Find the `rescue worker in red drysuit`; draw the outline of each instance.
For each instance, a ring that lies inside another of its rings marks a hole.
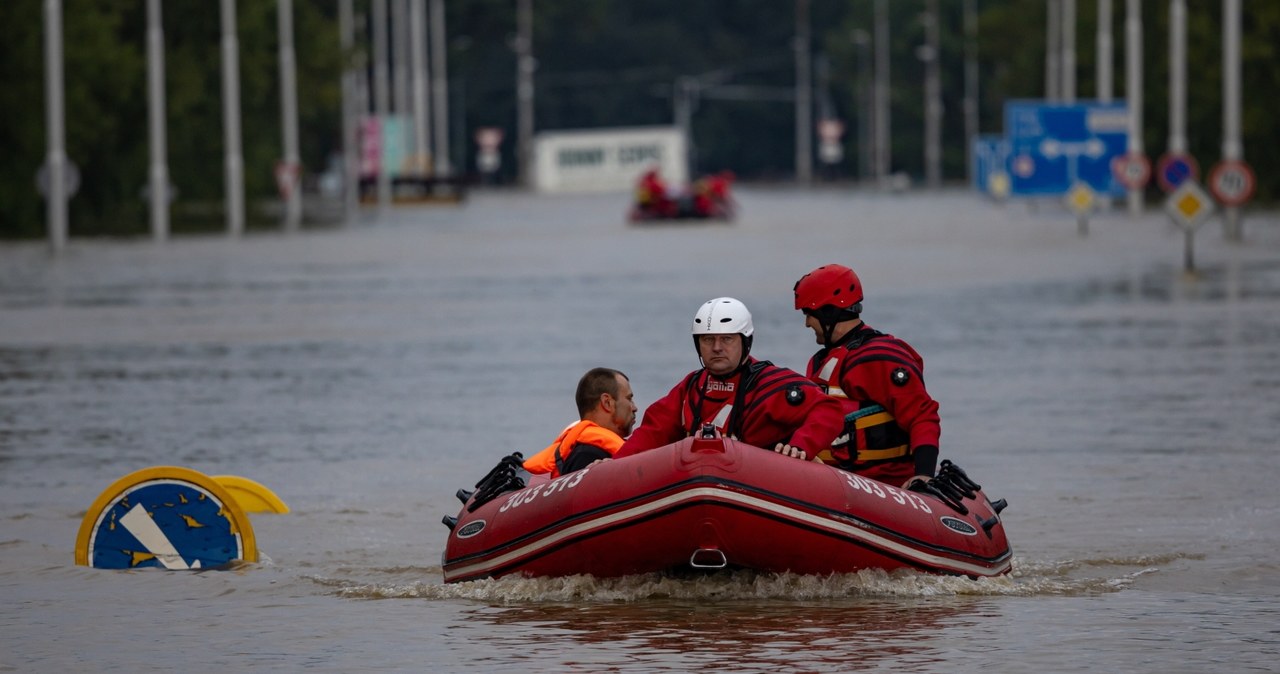
[[[795,308],[805,314],[805,325],[814,331],[817,343],[823,346],[810,360],[806,374],[829,394],[841,400],[846,415],[844,429],[828,452],[819,455],[824,461],[856,473],[903,487],[934,476],[939,453],[940,423],[937,403],[927,392],[923,378],[923,359],[904,341],[868,327],[860,318],[864,295],[862,283],[851,268],[834,264],[819,267],[802,277],[794,286]]]
[[[640,212],[648,213],[660,216],[674,216],[676,207],[675,202],[669,197],[666,186],[657,169],[648,169],[640,178],[635,189],[635,201]]]
[[[704,367],[687,375],[667,395],[651,404],[645,411],[640,425],[614,457],[618,459],[672,443],[700,432],[704,424],[712,424],[719,435],[732,437],[749,444],[807,461],[829,446],[843,425],[839,402],[823,393],[819,387],[798,373],[749,356],[753,332],[752,317],[743,303],[730,297],[711,299],[696,311],[691,334]]]
[[[637,410],[629,380],[622,372],[607,368],[593,368],[580,379],[574,395],[581,419],[565,428],[551,445],[523,462],[523,467],[531,473],[538,474],[548,473],[552,479],[586,467],[597,460],[610,458],[622,447],[624,437],[631,434]]]
[[[732,210],[731,198],[729,194],[729,186],[733,177],[732,172],[723,171],[717,174],[706,175],[697,180],[693,187],[693,207],[695,216],[706,218],[721,216],[727,216]]]

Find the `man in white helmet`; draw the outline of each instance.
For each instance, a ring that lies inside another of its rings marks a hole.
[[[818,385],[796,372],[749,356],[754,332],[751,315],[743,303],[733,298],[723,297],[710,300],[697,309],[691,332],[703,367],[687,375],[666,395],[646,408],[640,425],[615,455],[615,459],[669,444],[699,432],[704,425],[711,424],[719,434],[802,459],[810,459],[829,446],[843,428],[843,413],[838,401],[826,395]]]

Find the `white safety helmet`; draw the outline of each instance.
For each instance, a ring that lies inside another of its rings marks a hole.
[[[701,335],[714,334],[741,334],[743,338],[743,352],[740,364],[747,362],[753,340],[752,336],[754,331],[751,314],[741,301],[728,297],[720,297],[708,301],[699,308],[694,318],[691,331],[695,349],[698,350],[698,339]]]
[[[753,333],[752,317],[746,306],[739,300],[728,297],[720,297],[708,301],[699,308],[694,318],[691,332],[695,337],[704,334],[741,334],[745,337],[750,337]]]

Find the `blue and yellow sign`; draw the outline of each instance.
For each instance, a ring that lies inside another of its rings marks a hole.
[[[139,470],[119,479],[102,493],[84,516],[77,538],[75,556],[77,564],[98,568],[123,569],[141,568],[204,569],[223,566],[236,560],[257,561],[256,541],[247,516],[234,497],[214,479],[197,471],[179,467],[161,466]]]

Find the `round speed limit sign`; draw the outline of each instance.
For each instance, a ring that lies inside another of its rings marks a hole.
[[[1215,198],[1225,206],[1238,206],[1247,202],[1253,195],[1256,185],[1256,178],[1251,168],[1245,162],[1238,160],[1223,160],[1214,167],[1209,176],[1209,188]]]

